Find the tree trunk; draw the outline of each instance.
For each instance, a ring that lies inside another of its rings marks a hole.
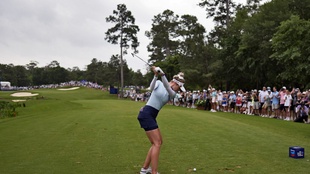
[[[120,92],[121,90],[120,98],[123,98],[123,89],[124,85],[123,72],[123,54],[122,50],[123,36],[123,27],[122,18],[121,21],[121,28],[122,26],[121,31],[121,35],[120,40],[121,38],[120,45],[120,57],[121,63],[120,61],[121,71],[121,88]]]

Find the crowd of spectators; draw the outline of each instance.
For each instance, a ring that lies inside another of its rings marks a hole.
[[[227,112],[259,116],[264,117],[280,119],[290,121],[310,123],[308,119],[310,99],[310,89],[302,91],[298,88],[287,89],[284,85],[279,91],[276,87],[271,88],[269,87],[264,87],[260,90],[255,89],[248,91],[244,91],[240,89],[233,91],[224,91],[218,90],[209,85],[208,89],[199,91],[201,90],[183,92],[179,92],[174,99],[169,102],[169,104],[181,107],[192,108],[196,108],[198,107],[211,112]],[[82,81],[70,81],[65,83],[23,87],[17,87],[13,86],[9,89],[3,88],[0,90],[17,90],[48,89],[75,86],[85,87],[103,90],[110,90],[94,82]],[[140,88],[131,87],[124,91],[124,97],[136,101],[140,101],[147,102],[151,94],[151,91],[149,91],[142,93]]]
[[[181,106],[183,106],[191,108],[195,108],[197,103],[201,101],[204,105],[204,109],[213,112],[228,112],[259,116],[264,117],[282,119],[287,121],[308,122],[309,109],[310,99],[310,90],[302,91],[297,88],[288,89],[284,86],[278,91],[276,87],[271,88],[269,87],[264,87],[260,90],[255,89],[250,91],[244,91],[240,89],[235,91],[225,91],[217,90],[211,87],[208,90],[188,92],[186,93],[180,93],[180,97],[178,100]]]
[[[255,89],[248,91],[244,91],[240,89],[233,91],[223,91],[215,89],[210,85],[207,90],[201,90],[183,92],[179,92],[173,100],[171,100],[170,104],[181,107],[192,108],[196,108],[198,107],[211,112],[227,112],[251,115],[285,120],[288,121],[293,121],[297,122],[310,123],[308,120],[310,99],[310,90],[302,91],[298,88],[287,89],[284,85],[279,91],[276,87],[271,88],[269,87],[264,87],[260,90]],[[134,91],[130,91],[132,100],[139,101],[143,101],[147,102],[150,92],[142,93],[137,93]]]
[[[6,87],[2,87],[1,90],[6,91],[10,91],[25,90],[42,89],[51,89],[58,88],[69,87],[73,86],[93,88],[96,89],[107,90],[107,88],[106,88],[102,85],[97,84],[97,83],[85,81],[68,81],[70,82],[66,82],[58,84],[52,84],[42,85],[24,86],[16,86]]]

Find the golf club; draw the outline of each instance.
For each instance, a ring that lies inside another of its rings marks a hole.
[[[131,53],[133,57],[137,57],[138,58],[148,65],[148,66],[153,67],[151,65],[141,58],[133,53]]]
[[[133,53],[131,53],[133,57],[137,57],[138,58],[148,65],[149,67],[153,67],[152,66],[140,57]],[[160,73],[160,70],[157,70],[158,73]]]

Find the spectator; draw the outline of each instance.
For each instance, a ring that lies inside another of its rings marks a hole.
[[[222,105],[223,111],[226,112],[227,112],[228,100],[228,94],[227,96],[226,91],[223,91]]]
[[[260,105],[259,100],[257,95],[257,91],[256,88],[252,94],[253,100],[254,100],[253,111],[254,116],[255,115],[259,115],[259,103]]]
[[[204,110],[206,110],[210,111],[211,110],[211,106],[210,99],[211,99],[210,90],[207,90],[206,93],[206,101]]]
[[[267,94],[265,97],[266,111],[265,111],[267,115],[264,116],[266,117],[270,117],[272,113],[271,102],[271,91],[269,86],[269,90],[267,87],[268,96]]]
[[[240,112],[241,113],[246,114],[247,112],[247,102],[248,104],[247,100],[247,96],[248,92],[245,92],[242,97],[242,106]]]
[[[249,115],[253,115],[253,111],[254,99],[252,95],[253,94],[249,92],[247,95],[247,108],[248,106],[247,112],[248,110],[247,114]]]
[[[285,110],[284,106],[285,100],[286,88],[285,86],[283,87],[282,88],[279,93],[280,99],[280,106],[279,110],[280,108],[280,113],[279,117],[282,119],[284,119],[285,115]]]
[[[280,95],[279,97],[279,92],[278,92],[276,87],[273,87],[273,91],[271,95],[272,103],[272,111],[274,111],[274,118],[278,118],[279,116],[279,101]]]
[[[297,95],[299,91],[299,90],[300,89],[296,88],[297,89],[293,88],[291,94],[292,99],[290,109],[290,118],[291,116],[292,120],[295,120],[296,116],[296,111],[295,113],[297,100]]]
[[[308,123],[308,115],[309,111],[308,107],[304,104],[302,104],[298,109],[297,117],[294,121],[294,122],[298,122],[302,123],[305,122],[303,123]]]
[[[192,104],[193,98],[192,97],[192,93],[189,91],[187,94],[187,108],[190,108]]]
[[[284,102],[284,106],[286,114],[285,116],[287,117],[283,120],[289,121],[291,120],[290,115],[290,108],[292,99],[291,94],[289,90],[286,90],[286,94],[284,96],[285,100]]]
[[[214,87],[213,89],[212,87],[211,97],[212,101],[211,106],[212,107],[211,112],[216,112],[217,104],[217,92]]]
[[[223,94],[220,89],[219,91],[218,89],[217,98],[217,108],[218,106],[217,110],[222,111],[223,111],[222,102],[223,98]]]
[[[243,94],[239,93],[236,98],[236,113],[240,113],[241,105],[242,107],[242,95]]]
[[[195,108],[195,105],[198,100],[198,92],[197,91],[193,91],[192,99],[193,97],[192,101],[193,99],[192,104],[192,108]]]
[[[231,91],[230,94],[229,98],[230,106],[230,112],[234,113],[235,111],[236,98],[236,94],[235,96],[234,91]]]
[[[268,115],[264,112],[266,112],[266,108],[264,109],[263,110],[263,106],[265,102],[265,98],[268,94],[267,89],[266,91],[266,87],[263,87],[259,94],[258,98],[260,103],[259,108],[259,114],[262,116]]]

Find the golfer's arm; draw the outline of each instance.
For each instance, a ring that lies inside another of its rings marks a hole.
[[[157,80],[157,76],[154,76],[154,77],[150,84],[150,90],[152,91],[155,87],[155,85]]]
[[[165,75],[161,76],[162,81],[164,86],[168,92],[171,98],[174,98],[176,94],[172,89],[170,86],[168,81]]]

